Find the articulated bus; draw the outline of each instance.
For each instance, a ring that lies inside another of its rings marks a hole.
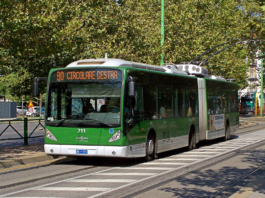
[[[240,100],[240,107],[239,112],[242,114],[247,114],[251,112],[253,112],[254,114],[255,108],[255,97],[250,97],[252,96],[244,95],[246,96],[242,96]]]
[[[52,69],[49,74],[48,81],[45,118],[45,153],[49,155],[117,157],[129,158],[144,157],[148,160],[156,158],[158,153],[187,146],[189,150],[196,148],[196,144],[200,141],[223,137],[226,141],[238,129],[239,123],[238,94],[238,87],[236,83],[226,81],[224,78],[208,75],[206,68],[191,64],[174,64],[163,66],[156,66],[115,59],[88,59],[74,62],[64,68]]]

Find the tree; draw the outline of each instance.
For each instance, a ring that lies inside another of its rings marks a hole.
[[[262,20],[264,13],[261,8],[265,1],[219,0],[183,0],[179,1],[173,0],[165,1],[165,41],[164,46],[160,48],[160,5],[160,1],[154,0],[142,0],[136,1],[132,0],[120,1],[108,0],[104,1],[98,0],[87,1],[79,0],[56,0],[52,1],[44,0],[40,1],[34,0],[1,0],[0,5],[0,39],[1,43],[0,50],[0,75],[5,75],[1,79],[0,92],[18,98],[22,95],[30,95],[31,85],[35,76],[47,76],[50,68],[63,67],[75,60],[86,58],[97,58],[104,57],[107,52],[109,57],[158,65],[160,61],[160,54],[164,53],[166,62],[177,63],[191,60],[203,52],[232,38],[231,44],[238,41],[251,39],[260,40],[260,45],[264,36],[264,25]],[[241,87],[245,86],[247,64],[242,61],[255,46],[241,45],[235,45],[210,59],[206,66],[211,74],[224,76],[226,78],[236,78]]]

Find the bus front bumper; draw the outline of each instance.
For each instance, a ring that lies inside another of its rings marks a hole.
[[[48,144],[44,144],[45,154],[50,155],[55,155],[76,156],[91,156],[114,157],[123,157],[127,158],[129,157],[133,157],[132,153],[130,151],[128,146],[95,146],[75,145],[64,145]]]

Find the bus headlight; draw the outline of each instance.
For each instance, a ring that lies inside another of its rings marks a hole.
[[[46,137],[52,140],[57,141],[57,140],[53,134],[47,129],[46,130]]]
[[[118,130],[109,140],[108,142],[113,142],[119,140],[121,137],[120,130]]]

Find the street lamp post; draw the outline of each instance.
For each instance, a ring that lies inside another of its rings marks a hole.
[[[262,118],[263,114],[263,58],[261,58],[261,76],[260,74],[261,78],[261,101],[260,104],[261,102],[260,107],[260,115]],[[261,53],[261,56],[263,56],[263,53]]]
[[[161,49],[164,43],[164,0],[161,0]],[[164,63],[164,56],[165,55],[161,54],[161,58],[160,65],[163,65]]]

